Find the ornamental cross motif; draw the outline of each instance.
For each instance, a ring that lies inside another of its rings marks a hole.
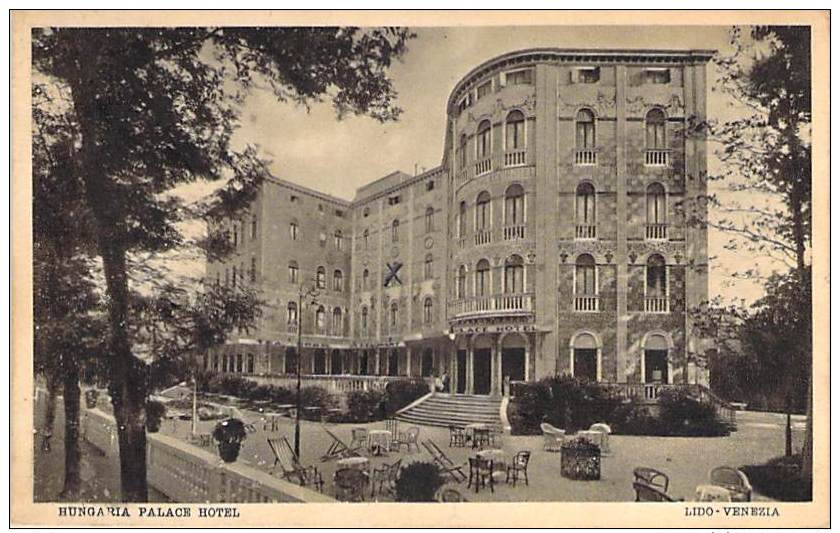
[[[385,287],[389,287],[392,281],[399,285],[402,285],[402,282],[398,276],[398,272],[403,265],[401,262],[396,261],[393,263],[386,263],[389,271],[385,276],[384,285]]]

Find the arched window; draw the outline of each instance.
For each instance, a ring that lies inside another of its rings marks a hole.
[[[525,193],[523,187],[518,184],[513,184],[506,189],[505,196],[505,224],[510,226],[524,224],[525,218]]]
[[[593,226],[595,223],[595,188],[591,183],[585,182],[578,185],[576,192],[575,202],[576,222],[579,226]],[[589,238],[593,238],[595,235],[580,235],[579,233],[578,237]]]
[[[433,277],[433,258],[432,254],[427,254],[424,261],[424,269],[423,271],[425,280],[431,280]]]
[[[573,347],[572,374],[577,378],[596,382],[599,378],[598,343],[594,336],[589,333],[580,333],[575,338],[573,342]]]
[[[426,208],[425,215],[425,230],[428,234],[434,230],[434,208],[430,206]]]
[[[323,306],[319,306],[316,311],[315,318],[317,333],[324,333],[326,327],[325,318],[325,310]]]
[[[251,238],[252,240],[256,240],[257,236],[257,219],[256,215],[252,215],[251,226]]]
[[[646,131],[646,149],[666,149],[665,130],[665,125],[666,119],[663,111],[655,108],[650,110],[647,114],[645,119]]]
[[[289,230],[290,238],[293,240],[298,240],[299,234],[299,227],[298,223],[293,221],[289,225]]]
[[[477,197],[476,208],[476,231],[482,231],[490,228],[491,224],[490,204],[491,200],[490,194],[486,191],[482,191]]]
[[[363,210],[363,217],[366,218],[369,216],[370,211],[369,207],[365,207]]]
[[[396,219],[392,221],[391,228],[392,242],[398,242],[399,240],[399,221],[400,220]]]
[[[467,214],[467,205],[465,201],[461,201],[459,205],[458,220],[458,236],[463,238],[466,234]]]
[[[467,138],[466,134],[461,134],[459,142],[459,168],[461,169],[466,168],[467,164]]]
[[[368,308],[364,305],[361,310],[361,322],[360,324],[362,333],[366,333],[368,328]]]
[[[461,265],[458,270],[456,281],[456,299],[464,299],[466,296],[466,266]]]
[[[399,307],[397,302],[393,301],[390,305],[390,317],[389,324],[393,332],[394,331],[398,323]]]
[[[343,273],[339,270],[335,270],[333,276],[333,290],[339,292],[343,291]]]
[[[287,306],[287,324],[292,325],[296,325],[298,321],[297,305],[296,302],[289,302]]]
[[[576,259],[575,272],[575,295],[582,295],[591,296],[596,295],[597,291],[596,286],[596,268],[594,258],[589,254],[582,254]]]
[[[522,257],[518,255],[512,255],[506,259],[504,273],[504,293],[524,293],[524,263]]]
[[[666,196],[664,186],[659,183],[651,183],[647,188],[646,194],[647,200],[647,224],[664,224],[666,220],[665,216],[666,212]]]
[[[581,109],[576,116],[576,145],[577,149],[593,149],[595,146],[595,117],[592,111],[585,109]]]
[[[365,250],[367,250],[369,246],[369,230],[365,229],[363,233],[363,246]]]
[[[476,269],[476,274],[475,278],[476,282],[475,292],[478,297],[489,295],[490,290],[490,268],[489,261],[485,259],[481,259],[477,264]]]
[[[424,302],[423,311],[423,323],[428,326],[432,323],[433,311],[433,302],[431,298],[427,298]]]
[[[491,124],[489,120],[485,120],[480,123],[477,132],[476,144],[477,152],[477,158],[478,160],[489,158],[491,153]]]
[[[333,335],[338,336],[343,336],[343,316],[341,308],[335,307],[333,311],[333,318],[332,329]]]
[[[369,271],[368,269],[364,269],[362,275],[362,289],[365,291],[369,290]]]
[[[324,289],[326,286],[326,278],[325,267],[319,266],[316,272],[316,287],[319,289]]]
[[[651,298],[666,298],[666,293],[667,273],[665,260],[660,254],[654,254],[648,257],[646,265],[646,297]]]
[[[247,368],[246,370],[248,374],[253,374],[255,370],[255,359],[254,354],[249,353],[248,355],[247,353]]]
[[[341,230],[336,230],[334,234],[334,244],[336,249],[338,250],[342,250],[343,244],[343,235]]]
[[[521,150],[525,148],[525,116],[520,110],[515,110],[510,112],[507,116],[505,124],[505,129],[506,151]]]

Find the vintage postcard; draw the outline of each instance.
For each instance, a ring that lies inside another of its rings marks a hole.
[[[823,527],[829,525],[829,289],[828,11],[574,12],[227,12],[13,11],[12,17],[13,168],[12,522],[17,525],[435,527]]]

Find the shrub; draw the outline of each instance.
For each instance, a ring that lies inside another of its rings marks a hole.
[[[336,399],[324,388],[316,386],[310,386],[301,388],[301,403],[303,407],[318,407],[323,411],[335,407],[337,404]]]
[[[345,420],[349,422],[367,422],[382,419],[380,406],[384,400],[385,393],[381,391],[371,390],[366,391],[352,391],[347,394],[347,411]]]
[[[161,424],[161,420],[165,414],[167,408],[162,402],[151,400],[146,402],[145,410],[146,414],[146,427],[148,431],[153,433],[159,431]]]
[[[295,392],[286,388],[279,386],[270,386],[269,399],[273,402],[279,404],[295,404]]]
[[[570,376],[556,376],[543,380],[551,392],[551,400],[550,409],[547,413],[547,419],[553,425],[564,428],[568,432],[585,429],[597,422],[609,422],[613,417],[613,413],[622,403],[620,399],[614,396],[609,388],[603,385],[586,381]]]
[[[540,434],[540,424],[544,421],[546,414],[550,409],[551,399],[551,391],[544,382],[517,383],[515,400],[509,403],[509,418],[512,434],[521,435],[531,435]]]
[[[806,477],[801,476],[802,458],[800,453],[789,457],[776,457],[764,464],[743,466],[739,468],[748,478],[754,490],[770,498],[783,501],[810,501],[812,497],[812,485]]]
[[[671,390],[664,390],[660,395],[659,401],[660,413],[659,417],[663,431],[670,435],[687,436],[724,436],[729,434],[730,430],[729,425],[718,419],[714,405],[708,402],[699,401],[691,396],[686,388],[678,388]]]
[[[268,400],[271,398],[272,386],[268,385],[261,384],[249,390],[249,394],[248,399],[255,401],[259,401]]]
[[[429,393],[429,385],[423,381],[405,380],[390,381],[386,386],[384,399],[386,416],[390,416],[419,398]]]
[[[424,462],[414,462],[404,467],[400,472],[396,482],[396,500],[404,502],[430,502],[435,501],[435,495],[438,489],[443,485],[444,481],[439,472],[437,466],[432,463]]]

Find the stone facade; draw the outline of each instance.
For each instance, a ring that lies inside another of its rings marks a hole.
[[[454,87],[446,106],[448,120],[442,165],[417,175],[396,172],[360,188],[351,203],[280,180],[269,180],[242,225],[250,232],[249,220],[257,220],[256,238],[240,238],[237,258],[208,266],[208,276],[221,280],[238,261],[240,271],[255,260],[259,271],[255,279],[271,304],[256,331],[239,337],[217,354],[255,353],[254,373],[283,373],[292,369],[285,360],[297,345],[296,322],[288,317],[289,302],[296,302],[300,282],[308,283],[322,266],[327,278],[316,303],[302,309],[303,371],[313,373],[423,376],[448,374],[452,393],[505,393],[507,382],[567,373],[613,383],[680,382],[686,377],[686,362],[702,351],[685,310],[707,299],[707,238],[705,229],[684,223],[682,201],[705,193],[706,148],[704,139],[682,134],[687,122],[705,119],[707,51],[574,51],[542,49],[509,53],[478,66]],[[315,324],[318,305],[325,308],[327,331],[319,331]],[[289,261],[300,267],[298,284],[289,282]],[[344,281],[335,291],[332,275],[339,270]],[[300,235],[292,242],[289,225],[298,224]],[[342,249],[336,248],[336,230],[344,237]],[[211,357],[207,367],[223,370]],[[334,313],[340,315],[340,325],[333,328]]]

